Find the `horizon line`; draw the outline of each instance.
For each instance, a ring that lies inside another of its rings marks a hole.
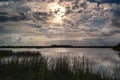
[[[0,48],[112,48],[116,46],[80,46],[66,45],[52,45],[48,46],[0,46]]]

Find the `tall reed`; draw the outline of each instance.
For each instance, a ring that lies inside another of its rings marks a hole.
[[[91,71],[92,65],[87,58],[83,57],[82,57],[81,61],[76,58],[72,59],[72,61],[70,61],[68,57],[64,56],[62,56],[56,59],[50,59],[43,56],[38,52],[15,52],[17,53],[10,51],[0,51],[0,80],[118,80],[114,78],[115,79],[106,76],[106,73],[105,75],[101,75],[98,71],[98,73],[94,73]]]

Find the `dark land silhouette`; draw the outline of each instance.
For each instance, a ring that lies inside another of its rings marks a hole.
[[[80,46],[66,45],[52,45],[50,46],[0,46],[0,48],[114,48],[116,46]]]
[[[120,51],[120,43],[114,47],[113,46],[113,50]]]

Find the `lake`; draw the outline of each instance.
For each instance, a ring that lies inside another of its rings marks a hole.
[[[12,49],[0,49],[1,50],[11,50],[15,52],[26,51],[38,51],[44,56],[46,56],[52,58],[56,58],[62,55],[63,56],[68,56],[70,58],[79,57],[77,58],[81,57],[85,56],[85,57],[89,58],[89,59],[94,61],[98,63],[99,63],[99,65],[95,65],[94,69],[92,70],[97,71],[95,70],[99,68],[98,67],[102,66],[104,68],[109,71],[110,74],[113,75],[119,76],[120,74],[120,61],[119,52],[113,50],[109,48],[49,48],[35,49],[36,48],[29,49],[25,48],[19,49],[21,48],[14,49],[10,48]]]

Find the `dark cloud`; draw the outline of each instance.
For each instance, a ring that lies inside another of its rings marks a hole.
[[[8,0],[0,0],[1,1],[10,1]]]
[[[11,1],[9,0],[0,0],[2,2],[7,1]],[[16,1],[23,1],[21,0],[11,0],[15,2]]]
[[[116,17],[118,18],[114,18],[112,21],[112,25],[116,27],[120,28],[120,17]]]
[[[90,0],[88,1],[93,2],[106,3],[115,3],[119,4],[120,2],[120,0]]]
[[[112,20],[112,25],[116,27],[119,27],[120,29],[120,8],[118,6],[118,8],[113,10],[114,16]]]
[[[26,16],[24,14],[21,14],[17,15],[8,16],[10,15],[4,15],[0,16],[0,22],[15,21],[16,22],[17,21],[21,21],[26,19]]]
[[[49,13],[43,12],[34,12],[33,15],[34,18],[38,20],[45,21],[46,21],[49,15],[47,14]]]
[[[120,17],[120,8],[118,8],[114,10],[114,15]]]

